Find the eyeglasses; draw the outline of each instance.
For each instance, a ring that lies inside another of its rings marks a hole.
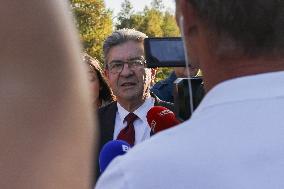
[[[113,61],[106,65],[108,66],[106,67],[110,72],[114,74],[119,73],[123,70],[125,64],[128,64],[128,68],[132,70],[141,69],[139,68],[144,68],[146,63],[145,59],[141,58],[142,59],[136,59],[130,60],[126,62],[122,61]]]

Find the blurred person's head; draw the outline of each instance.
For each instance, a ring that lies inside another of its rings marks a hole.
[[[114,96],[103,74],[103,72],[99,64],[99,61],[95,59],[86,53],[83,54],[83,58],[84,62],[88,65],[88,79],[89,77],[91,91],[93,92],[93,103],[98,107],[99,107],[114,100]]]
[[[0,8],[0,20],[1,26],[0,37],[1,41],[0,62],[0,84],[1,88],[0,97],[0,118],[1,122],[0,133],[0,188],[42,189],[53,188],[66,188],[70,189],[85,188],[91,188],[94,179],[93,168],[94,156],[97,150],[97,133],[96,116],[93,111],[94,108],[90,106],[91,101],[86,74],[81,62],[79,37],[75,27],[69,7],[68,1],[33,0],[27,1],[18,1],[2,0]]]
[[[139,107],[150,94],[150,91],[149,91],[152,78],[152,74],[151,69],[145,68],[144,47],[143,40],[147,37],[144,33],[131,29],[123,29],[113,32],[105,41],[103,47],[105,62],[105,72],[111,88],[112,89],[117,100],[122,106],[129,106],[129,104]]]
[[[225,80],[237,77],[271,71],[283,70],[283,64],[279,64],[279,59],[283,59],[284,52],[284,24],[283,20],[284,16],[284,2],[277,0],[237,0],[239,1],[231,0],[176,0],[176,19],[183,34],[188,56],[192,65],[200,65],[205,81],[205,86],[208,90],[217,84]]]

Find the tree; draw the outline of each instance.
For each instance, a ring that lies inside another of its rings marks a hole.
[[[161,24],[161,28],[163,32],[163,36],[169,37],[173,37],[180,36],[180,32],[176,23],[175,16],[173,15],[168,11],[167,10],[164,14],[162,26]]]
[[[134,28],[146,34],[150,37],[166,37],[181,36],[175,20],[175,16],[168,10],[164,11],[164,5],[162,0],[153,0],[150,7],[145,6],[143,12],[134,12],[133,7],[129,0],[125,0],[121,5],[121,10],[118,15],[118,21],[116,25],[116,29],[129,28]]]
[[[155,8],[152,8],[144,10],[144,21],[142,25],[139,29],[145,33],[150,37],[161,37],[163,36],[163,32],[161,27],[163,23],[163,13],[158,10],[154,9]]]
[[[104,0],[70,0],[71,8],[75,17],[77,29],[79,30],[80,36],[81,41],[84,49],[87,53],[96,58],[101,62],[103,62],[103,58],[102,47],[104,39],[112,32],[112,12],[105,8]]]
[[[118,18],[117,19],[119,22],[119,27],[118,25],[117,29],[127,28],[131,28],[131,23],[129,22],[130,20],[131,15],[133,15],[134,14],[133,7],[129,0],[125,0],[121,5],[121,10],[118,14]]]
[[[162,12],[165,7],[163,3],[163,0],[153,0],[151,3],[151,7],[154,9],[159,11]]]

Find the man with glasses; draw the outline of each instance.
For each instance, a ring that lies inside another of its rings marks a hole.
[[[147,122],[146,116],[148,111],[154,106],[163,106],[173,110],[173,105],[169,103],[160,100],[152,94],[150,94],[150,86],[151,80],[154,76],[155,71],[146,67],[146,63],[144,57],[144,40],[147,36],[143,33],[132,29],[123,29],[113,32],[105,41],[103,47],[105,62],[105,74],[108,81],[113,92],[116,97],[116,101],[100,109],[98,113],[100,126],[101,137],[99,151],[103,145],[109,141],[119,139],[124,140],[132,146],[145,140],[150,137],[150,129]]]

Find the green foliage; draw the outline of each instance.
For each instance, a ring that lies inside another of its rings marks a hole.
[[[170,67],[161,67],[163,68],[158,68],[156,75],[155,82],[160,81],[158,80],[163,80],[169,76],[170,72],[171,72],[174,70]]]
[[[152,8],[145,12],[144,13],[144,21],[141,28],[139,28],[140,30],[141,31],[145,33],[150,37],[161,37],[163,36],[163,32],[161,27],[163,24],[163,13],[158,10],[156,10],[153,8]]]
[[[121,6],[122,6],[121,10],[118,15],[118,22],[116,25],[116,29],[129,28],[134,28],[146,34],[150,37],[173,37],[180,36],[179,30],[176,23],[174,15],[168,11],[164,11],[164,5],[162,0],[153,0],[150,7],[146,6],[142,12],[134,12],[133,7],[129,0],[124,0]]]
[[[177,26],[175,18],[170,12],[166,11],[164,14],[163,20],[163,24],[161,26],[163,32],[163,36],[172,37],[180,36],[180,32],[178,26]]]
[[[97,58],[101,62],[103,62],[102,47],[104,39],[112,32],[112,13],[105,8],[104,0],[70,0],[71,8],[75,17],[77,29],[79,30],[81,42],[85,51],[92,56]]]
[[[133,7],[129,0],[125,0],[121,5],[121,10],[118,14],[118,18],[117,19],[119,20],[120,24],[116,29],[128,28],[132,28],[132,25],[139,24],[137,23],[133,23],[136,22],[136,19],[132,18],[130,20],[130,17],[134,14]]]
[[[165,6],[163,4],[163,0],[153,0],[151,3],[151,7],[156,10],[159,10],[160,12],[163,11],[163,10]]]
[[[132,4],[131,4],[129,0],[125,0],[121,5],[121,10],[118,15],[118,20],[129,19],[132,14],[134,13]]]

